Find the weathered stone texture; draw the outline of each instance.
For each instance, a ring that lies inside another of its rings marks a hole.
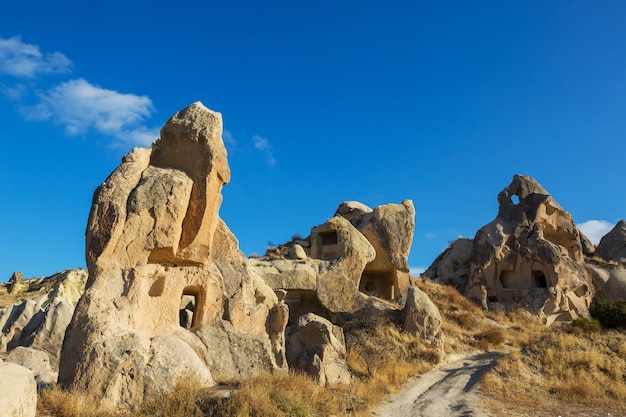
[[[560,207],[542,186],[530,177],[515,175],[512,182],[498,194],[499,210],[496,219],[479,230],[471,243],[471,251],[468,256],[467,241],[454,244],[435,261],[424,275],[445,283],[452,283],[463,290],[466,295],[484,307],[499,307],[510,308],[521,305],[534,313],[544,317],[548,324],[556,320],[569,320],[582,316],[588,316],[588,307],[594,295],[594,288],[584,263],[583,246],[589,244],[573,222],[570,214]]]
[[[64,341],[59,381],[62,386],[99,392],[108,404],[130,409],[141,402],[143,397],[172,389],[178,379],[192,375],[205,385],[238,382],[262,370],[285,369],[282,313],[284,308],[270,287],[248,266],[235,238],[218,215],[222,187],[231,179],[223,142],[221,115],[207,109],[200,103],[195,103],[174,115],[162,129],[160,139],[149,149],[135,149],[125,156],[122,163],[95,192],[86,234],[86,246],[89,278],[85,292],[78,305]]]

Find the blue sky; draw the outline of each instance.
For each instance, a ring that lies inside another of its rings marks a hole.
[[[8,279],[13,271],[22,271],[26,277],[49,275],[65,268],[84,267],[84,232],[93,191],[119,163],[122,156],[134,146],[149,144],[165,121],[178,110],[197,100],[222,113],[233,181],[224,188],[221,214],[247,254],[263,252],[268,242],[282,243],[296,233],[307,236],[311,227],[330,218],[341,201],[358,200],[370,206],[412,199],[416,207],[416,228],[410,263],[416,269],[427,267],[448,242],[459,236],[469,237],[497,215],[497,194],[517,172],[536,178],[590,235],[600,235],[626,215],[624,180],[626,176],[626,3],[621,1],[339,2],[247,2],[73,2],[61,1],[8,2],[0,15],[0,135],[3,147],[0,163],[0,281]]]

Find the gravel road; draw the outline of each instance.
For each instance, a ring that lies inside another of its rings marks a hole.
[[[477,390],[480,379],[484,372],[490,368],[502,354],[495,352],[489,352],[467,357],[453,362],[413,379],[409,380],[403,389],[391,397],[372,412],[372,416],[383,417],[442,417],[446,416],[479,417],[491,417],[491,415],[480,407]]]

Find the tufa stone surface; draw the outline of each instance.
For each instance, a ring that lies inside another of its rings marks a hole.
[[[286,369],[284,350],[285,305],[279,302],[271,288],[249,267],[236,239],[217,214],[222,200],[221,189],[231,179],[223,140],[221,115],[197,102],[175,114],[163,127],[160,137],[150,149],[135,149],[125,156],[121,164],[95,192],[86,232],[86,256],[90,277],[68,328],[62,350],[59,382],[62,386],[98,392],[107,404],[132,410],[147,395],[157,395],[172,388],[180,378],[193,377],[206,386],[222,383],[236,383],[260,371]]]
[[[0,360],[0,398],[0,410],[2,410],[2,416],[11,417],[34,417],[36,414],[37,398],[37,387],[33,373],[25,367],[12,363],[5,363]]]
[[[375,297],[388,302],[388,308],[397,308],[397,304],[403,304],[409,285],[408,256],[413,237],[415,212],[411,200],[406,200],[399,204],[390,204],[377,207],[373,210],[361,203],[352,201],[341,203],[333,217],[324,223],[313,227],[309,236],[304,239],[298,239],[272,249],[262,258],[252,258],[248,260],[250,265],[273,289],[286,291],[286,301],[290,310],[290,323],[294,324],[302,314],[314,313],[336,322],[366,307],[370,298]]]
[[[499,210],[496,219],[479,230],[471,243],[471,251],[468,252],[469,241],[454,242],[423,275],[444,283],[452,283],[462,290],[468,297],[485,307],[509,309],[520,305],[545,318],[547,324],[558,321],[575,319],[580,316],[588,316],[588,307],[594,295],[594,287],[585,266],[583,246],[589,244],[572,221],[571,215],[562,208],[538,182],[527,176],[515,175],[511,183],[498,194]]]
[[[286,329],[287,347],[286,357],[290,367],[301,370],[312,376],[323,386],[338,384],[348,384],[352,378],[346,358],[346,351],[343,330],[322,317],[310,313],[300,317],[296,325],[290,326]]]

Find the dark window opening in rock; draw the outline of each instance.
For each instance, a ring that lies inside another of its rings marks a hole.
[[[323,306],[318,297],[316,292],[312,290],[288,290],[285,296],[284,301],[289,308],[289,314],[288,325],[293,325],[297,323],[299,317],[308,313],[312,313],[330,320],[330,315],[327,309]]]
[[[533,274],[534,281],[537,288],[547,288],[547,282],[545,274],[541,271],[534,271]]]
[[[488,302],[490,303],[494,303],[498,301],[496,296],[488,296]]]
[[[200,322],[200,316],[202,301],[203,300],[201,288],[194,286],[185,287],[182,294],[179,309],[179,322],[180,326],[187,329],[191,329],[197,326]]]
[[[383,299],[390,300],[394,298],[394,288],[395,278],[393,270],[388,272],[364,272],[361,278],[359,286],[359,290],[364,293],[371,296],[375,296]]]
[[[323,232],[319,234],[321,240],[321,244],[325,246],[329,245],[333,245],[338,243],[338,238],[336,230],[332,230],[330,231]]]

